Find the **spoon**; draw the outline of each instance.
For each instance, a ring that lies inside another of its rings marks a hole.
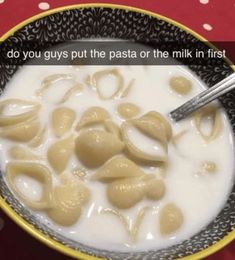
[[[204,106],[215,99],[234,89],[235,87],[235,73],[232,73],[232,74],[216,84],[212,87],[202,92],[185,103],[179,107],[169,113],[171,119],[172,119],[177,122],[183,119],[195,111]]]

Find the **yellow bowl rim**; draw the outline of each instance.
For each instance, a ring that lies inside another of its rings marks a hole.
[[[2,35],[0,38],[0,41],[4,41],[14,33],[26,25],[36,20],[55,13],[63,11],[81,8],[102,7],[120,9],[137,12],[157,18],[161,19],[174,25],[189,33],[199,40],[202,41],[207,42],[208,45],[215,49],[218,49],[213,45],[211,44],[202,36],[186,26],[172,19],[162,15],[143,9],[130,6],[121,5],[117,4],[103,3],[86,3],[82,4],[77,4],[65,6],[60,7],[48,10],[41,13],[33,16],[21,22]],[[32,225],[25,220],[11,208],[9,204],[0,196],[0,207],[14,222],[28,233],[41,242],[45,244],[51,248],[56,250],[71,257],[79,259],[90,260],[99,260],[104,258],[89,255],[80,251],[70,248],[54,240],[37,229]],[[191,255],[181,258],[183,260],[193,260],[202,259],[216,252],[234,240],[235,236],[235,229],[230,232],[223,238],[216,243],[205,249],[195,254]],[[226,58],[226,60],[235,72],[235,66],[230,60]]]

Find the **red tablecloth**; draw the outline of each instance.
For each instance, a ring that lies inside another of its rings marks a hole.
[[[103,0],[101,2],[128,5],[152,11],[163,15],[173,19],[187,26],[211,41],[235,41],[235,0],[149,0],[145,1],[141,0]],[[38,260],[45,259],[68,259],[68,258],[46,247],[27,234],[14,224],[4,213],[0,211],[0,259]],[[0,0],[0,36],[20,22],[38,13],[61,6],[83,3],[93,2],[99,2],[95,0],[45,0],[45,2],[38,0]],[[231,260],[235,259],[235,242],[207,259],[212,260]]]

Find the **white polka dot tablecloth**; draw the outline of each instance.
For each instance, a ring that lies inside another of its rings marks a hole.
[[[235,0],[157,0],[153,1],[127,0],[106,0],[100,1],[92,0],[88,1],[70,0],[47,0],[43,1],[37,0],[20,0],[16,1],[10,0],[0,0],[0,35],[2,35],[15,26],[24,20],[29,18],[35,15],[58,7],[83,3],[96,2],[110,3],[126,5],[144,9],[163,15],[183,24],[201,35],[208,40],[216,42],[222,42],[226,41],[235,42]],[[50,259],[63,260],[70,258],[65,256],[46,247],[30,236],[16,225],[0,210],[0,259],[4,260],[6,259],[33,260]],[[207,260],[235,260],[235,244],[232,243],[224,249],[212,256]]]
[[[235,0],[166,0],[150,1],[128,0],[106,0],[100,1],[92,0],[94,1],[82,0],[48,0],[44,1],[36,0],[22,0],[18,1],[8,0],[0,0],[0,35],[1,35],[20,22],[28,18],[41,12],[43,12],[62,6],[93,2],[104,2],[127,5],[149,10],[171,18],[187,26],[211,41],[235,41]]]

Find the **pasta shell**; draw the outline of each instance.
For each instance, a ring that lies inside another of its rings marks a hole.
[[[113,134],[117,137],[118,137],[118,139],[122,140],[121,132],[119,126],[117,124],[110,120],[105,120],[104,123],[105,130]]]
[[[145,194],[145,185],[141,178],[137,177],[133,177],[135,178],[132,178],[117,180],[109,184],[108,183],[107,191],[107,195],[108,199],[112,205],[116,207],[121,209],[125,209],[130,208],[143,199],[143,198]]]
[[[165,185],[163,181],[164,180],[158,179],[153,175],[152,177],[149,173],[149,175],[147,175],[145,179],[146,189],[146,197],[153,200],[158,200],[162,198],[164,196],[165,192]]]
[[[122,91],[124,87],[124,79],[122,75],[118,69],[108,69],[106,70],[102,70],[95,73],[91,76],[89,80],[89,84],[93,86],[95,88],[100,99],[106,100],[114,98],[119,95]],[[100,89],[100,80],[105,77],[109,77],[107,76],[112,75],[116,77],[117,83],[116,90],[109,96],[108,97],[104,95]]]
[[[20,123],[29,119],[35,116],[38,112],[41,107],[41,106],[39,103],[28,101],[23,100],[19,99],[8,99],[0,102],[0,127],[6,126],[13,125]],[[4,110],[8,105],[13,105],[13,106],[17,105],[22,107],[27,106],[25,107],[30,107],[31,109],[25,112],[19,114],[11,115],[6,115],[4,114]]]
[[[72,136],[69,137],[61,140],[55,143],[50,146],[47,153],[48,159],[49,162],[51,166],[57,173],[62,173],[60,172],[64,171],[71,156],[74,150],[74,137]]]
[[[36,135],[30,142],[28,145],[31,147],[37,147],[42,144],[43,140],[44,140],[46,131],[46,127],[45,127],[39,131]]]
[[[141,225],[146,214],[149,209],[149,207],[143,207],[145,208],[141,208],[138,212],[136,218],[134,222],[131,230],[130,231],[130,235],[131,239],[133,242],[137,242],[138,235],[140,228]]]
[[[140,149],[142,148],[137,147],[130,139],[127,132],[128,132],[128,126],[129,128],[132,124],[128,122],[124,122],[121,127],[122,134],[123,140],[125,143],[126,147],[128,151],[133,157],[143,161],[152,162],[166,162],[167,160],[167,153],[166,148],[164,145],[163,147],[165,150],[164,154],[160,155],[160,154],[153,155],[145,152]]]
[[[140,169],[140,167],[130,160],[123,156],[115,156],[105,163],[96,173],[93,178],[93,179],[105,182],[111,181],[123,178],[137,177],[144,176],[144,172]]]
[[[73,123],[76,117],[76,115],[75,111],[69,108],[65,107],[58,107],[60,108],[56,108],[52,113],[52,126],[55,136],[60,137],[62,136],[71,129]]]
[[[123,142],[122,142],[114,135],[105,131],[101,130],[86,130],[80,134],[77,138],[75,142],[75,148],[76,154],[79,160],[86,166],[91,168],[94,167],[98,167],[105,163],[109,159],[123,150],[124,146]]]
[[[61,184],[62,186],[71,187],[72,190],[73,188],[78,190],[77,193],[77,201],[81,201],[80,202],[81,205],[85,204],[89,201],[90,197],[90,192],[89,190],[84,184],[81,180],[80,177],[70,173],[66,171],[62,173],[60,178]]]
[[[120,92],[120,98],[124,98],[128,96],[130,94],[131,90],[132,89],[135,82],[135,79],[132,79],[128,84],[124,90],[123,90],[121,94]]]
[[[144,175],[144,173],[135,163],[123,156],[115,156],[105,163],[97,172],[94,176],[94,179],[106,182],[107,181],[118,180],[116,179],[135,177],[139,177]]]
[[[97,123],[101,123],[102,122],[110,117],[109,113],[103,108],[102,107],[94,106],[96,107],[92,107],[85,111],[80,120],[76,128],[76,130],[79,130],[84,127],[89,125]]]
[[[75,95],[75,93],[78,93],[82,91],[83,90],[83,86],[80,84],[76,84],[70,88],[65,94],[63,97],[58,103],[59,104],[65,103],[71,96]]]
[[[131,241],[135,243],[137,242],[138,235],[140,227],[146,214],[149,209],[149,207],[144,207],[139,210],[135,219],[131,225],[127,218],[118,210],[113,208],[105,208],[100,211],[101,213],[105,214],[109,214],[114,216],[118,218],[116,219],[119,219],[121,224],[122,224],[125,229],[127,233],[130,237]]]
[[[179,94],[183,95],[187,94],[191,91],[192,87],[192,85],[191,81],[186,78],[182,76],[176,76],[178,77],[173,77],[171,78],[169,84],[170,82],[170,85],[171,89],[172,89]]]
[[[131,236],[131,230],[128,219],[118,210],[113,208],[105,208],[101,209],[100,213],[105,214],[109,214],[114,216],[118,218],[116,219],[119,219],[121,224],[122,224],[126,231],[129,236]]]
[[[88,202],[90,197],[90,193],[88,189],[84,186],[82,182],[74,178],[71,178],[62,180],[62,184],[55,187],[53,194],[53,207],[47,211],[48,216],[55,222],[60,225],[65,226],[70,226],[76,223],[80,216],[82,210],[82,206]]]
[[[141,131],[151,137],[165,144],[166,142],[170,141],[170,140],[172,136],[172,130],[171,126],[167,120],[159,113],[155,111],[151,111],[144,115],[138,119],[132,120],[133,124]]]
[[[140,112],[140,108],[136,105],[132,103],[123,103],[118,105],[117,110],[120,116],[125,119],[129,119],[137,116]]]
[[[9,153],[10,157],[14,160],[39,160],[39,157],[36,155],[26,147],[20,146],[14,146],[10,149]]]
[[[182,226],[183,222],[183,216],[182,212],[175,204],[171,203],[170,203],[166,205],[160,210],[160,231],[162,235],[167,235],[172,233],[176,231]]]
[[[74,79],[74,75],[70,74],[52,74],[54,75],[50,75],[43,80],[41,86],[42,84],[42,87],[36,91],[36,95],[38,96],[42,96],[44,92],[50,88],[55,82],[63,80],[67,80]]]
[[[222,121],[221,117],[217,108],[213,105],[209,105],[202,108],[195,113],[194,119],[195,125],[200,134],[205,141],[209,142],[215,139],[221,132],[223,124]],[[209,134],[205,134],[202,130],[201,128],[201,124],[203,119],[208,119],[206,118],[211,117],[213,121],[212,129],[210,133]]]
[[[51,173],[47,167],[43,165],[38,163],[28,162],[19,162],[15,163],[8,163],[6,167],[6,176],[8,183],[10,187],[27,206],[33,209],[39,210],[45,209],[51,207],[52,189],[52,184]],[[38,181],[42,184],[43,190],[43,194],[40,200],[38,201],[31,200],[30,198],[22,194],[15,184],[15,179],[18,175],[25,175],[37,180]]]
[[[34,118],[33,118],[23,122],[13,125],[7,126],[0,128],[0,136],[2,136],[13,141],[20,142],[27,142],[31,140],[36,136],[39,131],[40,127],[40,124],[38,120]]]

